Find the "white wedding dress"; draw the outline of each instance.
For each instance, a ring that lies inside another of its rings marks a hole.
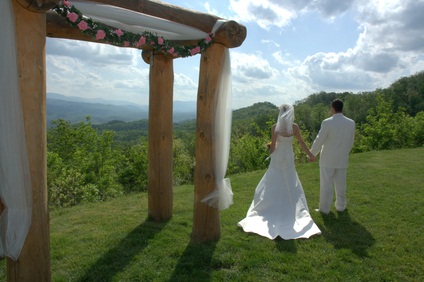
[[[302,186],[295,169],[292,143],[294,136],[286,137],[279,135],[277,138],[276,148],[271,155],[271,161],[268,169],[256,188],[253,200],[245,218],[238,223],[238,226],[242,227],[245,232],[252,232],[271,239],[275,239],[278,235],[285,240],[303,238],[308,238],[313,235],[322,233],[311,217]]]

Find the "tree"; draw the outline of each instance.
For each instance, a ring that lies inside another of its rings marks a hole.
[[[392,100],[386,100],[385,96],[380,93],[377,97],[377,105],[375,109],[371,109],[366,119],[367,123],[363,124],[361,129],[362,129],[363,136],[362,140],[364,147],[370,150],[382,150],[404,148],[410,148],[415,145],[414,138],[414,133],[418,130],[414,129],[414,119],[406,113],[405,109],[401,107],[395,112]]]
[[[414,142],[413,147],[420,147],[424,146],[424,111],[420,111],[422,112],[417,113],[413,120],[413,130]]]
[[[182,139],[174,139],[173,142],[173,185],[180,185],[188,183],[192,183],[194,179],[194,156],[189,154],[189,152],[184,143]]]
[[[392,149],[393,145],[394,130],[393,121],[392,101],[386,101],[383,95],[381,94],[377,96],[377,107],[374,109],[370,109],[369,114],[366,119],[368,121],[362,126],[362,130],[364,135],[363,141],[368,149],[369,150],[379,150]]]
[[[121,161],[117,164],[119,173],[119,182],[123,187],[126,193],[136,192],[147,191],[148,185],[148,151],[147,140],[141,139],[139,143],[131,146],[126,147],[123,151]]]
[[[77,204],[81,202],[96,201],[102,201],[122,193],[122,187],[117,180],[117,174],[115,169],[115,165],[117,157],[112,149],[114,132],[105,130],[100,135],[91,125],[90,116],[86,120],[75,125],[71,125],[70,122],[62,120],[53,121],[47,135],[48,158],[47,162],[48,166],[48,187],[51,204],[60,206]]]

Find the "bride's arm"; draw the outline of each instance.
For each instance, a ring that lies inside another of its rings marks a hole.
[[[276,144],[277,134],[275,131],[275,129],[276,125],[273,125],[271,131],[272,136],[271,139],[270,154],[272,154],[275,149]]]
[[[315,159],[315,156],[313,155],[304,141],[302,136],[300,130],[299,126],[297,124],[293,124],[293,128],[294,134],[298,141],[301,147],[306,154],[307,154],[308,158],[308,159],[313,160]]]

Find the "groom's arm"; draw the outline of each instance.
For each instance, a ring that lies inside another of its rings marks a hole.
[[[324,121],[321,123],[321,127],[319,132],[311,147],[311,151],[314,156],[317,156],[323,146],[328,134],[328,122]]]
[[[356,129],[356,125],[355,121],[351,120],[351,125],[350,123],[351,130],[350,134],[351,134],[349,142],[350,142],[349,145],[349,153],[353,147],[354,143]]]

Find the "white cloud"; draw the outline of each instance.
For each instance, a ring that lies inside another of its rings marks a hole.
[[[287,9],[278,3],[274,1],[266,0],[259,1],[249,0],[230,0],[230,5],[233,11],[235,11],[238,16],[238,20],[242,22],[256,22],[260,27],[264,29],[268,29],[272,26],[283,27],[287,25],[292,18],[296,16],[290,9]]]
[[[264,82],[271,80],[279,74],[278,70],[270,66],[269,62],[261,56],[257,55],[241,53],[235,51],[231,53],[231,63],[232,69],[233,79],[244,82],[251,83],[260,80]]]
[[[283,65],[288,66],[292,65],[292,62],[290,62],[290,54],[284,54],[280,51],[275,51],[277,52],[272,53],[272,57],[280,64]]]
[[[68,40],[48,39],[46,48],[47,52],[46,60],[47,64],[47,92],[51,92],[58,93],[69,96],[82,96],[88,98],[105,98],[115,100],[126,100],[137,103],[148,104],[148,99],[142,98],[140,94],[144,89],[148,88],[148,78],[149,76],[148,65],[143,62],[139,51],[125,48],[119,48],[102,44],[90,43],[72,40]]]
[[[237,108],[253,105],[253,101],[267,101],[278,105],[283,102],[292,103],[305,97],[304,92],[311,90],[304,82],[296,78],[295,80],[288,74],[282,72],[271,66],[268,60],[264,58],[262,54],[247,54],[234,51],[231,54],[231,59],[233,79],[233,105]]]
[[[424,69],[424,0],[265,0],[227,0],[202,2],[202,7],[206,12],[238,21],[247,26],[247,38],[241,47],[231,50],[233,83],[233,105],[238,108],[260,101],[269,101],[278,105],[284,102],[292,103],[320,91],[352,92],[369,91],[388,86],[402,76],[408,76]],[[69,95],[86,92],[84,96],[123,99],[148,104],[148,88],[149,66],[143,62],[138,50],[113,47],[105,45],[68,40],[48,39],[47,47],[48,91]],[[197,95],[199,55],[192,58],[176,59],[174,65],[174,100],[195,100]],[[340,49],[340,31],[344,27],[351,40]],[[198,5],[198,2],[171,0],[176,4]],[[320,23],[306,30],[312,22]],[[335,33],[326,33],[331,29]]]
[[[272,26],[283,28],[290,24],[291,20],[297,17],[302,13],[307,13],[316,12],[320,14],[325,18],[331,18],[339,16],[352,8],[352,7],[357,0],[318,0],[294,0],[280,1],[264,0],[260,1],[252,0],[230,0],[230,5],[232,9],[237,15],[238,20],[245,22],[256,22],[262,28],[268,30]]]
[[[183,73],[181,73],[175,72],[174,77],[174,100],[183,101],[192,101],[196,99],[197,93],[197,82],[195,83],[192,78],[187,75]]]
[[[320,2],[321,12],[325,15],[336,15],[344,12],[348,9],[357,8],[358,27],[362,30],[356,45],[346,51],[335,53],[320,52],[309,56],[299,64],[294,64],[288,70],[289,76],[309,84],[315,92],[324,91],[370,91],[380,87],[386,87],[402,76],[411,75],[422,69],[423,62],[424,40],[424,1],[377,1],[361,1],[361,6],[354,6],[354,1],[347,1],[341,6],[330,8],[327,4],[335,4],[335,2],[329,1]],[[272,55],[278,62],[290,65],[287,61],[282,59],[281,53],[276,52]]]
[[[329,18],[335,17],[339,16],[349,10],[353,5],[356,1],[357,0],[342,0],[344,1],[336,0],[321,0],[319,1],[311,1],[309,5],[307,7],[308,10],[312,11],[316,11],[323,15],[324,17]]]

